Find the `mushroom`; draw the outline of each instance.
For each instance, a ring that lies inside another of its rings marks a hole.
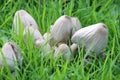
[[[16,11],[16,12],[14,16],[13,25],[14,32],[15,31],[18,35],[21,28],[23,31],[25,27],[26,29],[27,25],[28,27],[32,25],[37,29],[39,28],[36,22],[32,16],[24,10],[20,10]],[[22,25],[21,26],[21,24],[22,24]]]
[[[49,43],[47,43],[44,39],[40,39],[35,42],[35,46],[38,48],[40,47],[42,51],[43,56],[46,56],[50,53],[51,49],[51,45],[50,47]]]
[[[106,25],[102,23],[96,23],[98,24],[91,25],[87,27],[81,29],[75,32],[76,33],[72,36],[71,41],[74,43],[79,44],[80,47],[84,47],[82,46],[84,45],[86,53],[86,57],[89,53],[89,52],[93,52],[97,54],[97,55],[102,52],[103,49],[107,46],[108,38],[108,29]]]
[[[69,62],[73,60],[73,56],[71,52],[69,46],[68,48],[67,44],[60,44],[59,46],[55,48],[54,56],[55,58],[59,56],[60,54],[64,60],[68,60]]]
[[[70,47],[70,48],[72,52],[72,53],[74,57],[76,53],[78,48],[77,44],[73,43]]]
[[[30,33],[30,36],[33,36],[34,43],[37,48],[42,47],[42,52],[45,56],[46,55],[51,51],[51,47],[50,46],[48,42],[47,44],[47,42],[43,37],[38,30],[39,29],[36,29],[32,24],[30,27],[26,27],[23,34],[24,34],[24,38],[26,43],[27,41]]]
[[[11,42],[7,42],[7,44],[6,42],[2,48],[2,53],[0,53],[0,66],[4,66],[4,64],[6,64],[10,67],[10,70],[13,71],[16,65],[16,61],[17,62],[21,63],[22,59],[21,53],[20,52],[15,44]],[[5,63],[5,62],[6,62],[7,63]]]
[[[33,36],[34,43],[37,41],[35,40],[43,39],[43,37],[39,31],[39,30],[34,27],[34,25],[30,25],[29,27],[26,27],[23,33],[25,42],[28,40],[28,36],[30,33],[30,36]]]
[[[43,36],[43,38],[47,41],[51,39],[51,34],[47,32],[47,34],[46,32]]]
[[[55,21],[54,26],[53,24],[50,31],[52,39],[50,43],[51,46],[52,44],[52,47],[55,43],[59,42],[68,43],[66,42],[70,39],[71,33],[73,26],[74,26],[70,17],[66,15],[64,15],[62,16],[56,20],[56,23]]]
[[[73,34],[78,30],[81,28],[81,24],[78,18],[76,17],[71,17],[72,22],[74,25],[72,30],[72,34]]]

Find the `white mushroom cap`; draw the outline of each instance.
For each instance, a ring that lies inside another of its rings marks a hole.
[[[80,22],[78,18],[76,17],[71,17],[72,22],[74,25],[72,30],[72,34],[73,34],[82,27]]]
[[[47,42],[51,37],[51,34],[47,32],[47,33],[44,34],[43,37]]]
[[[47,43],[44,39],[40,39],[35,42],[35,45],[37,48],[41,47],[43,56],[46,56],[50,53],[51,49],[51,45],[50,47],[49,43]]]
[[[61,44],[56,48],[55,49],[54,57],[59,57],[57,56],[62,55],[62,58],[65,60],[69,59],[67,60],[69,61],[73,60],[73,55],[72,55],[70,50],[68,46],[65,44]]]
[[[23,30],[26,26],[30,27],[28,26],[33,25],[37,30],[39,28],[36,22],[32,16],[24,10],[20,10],[16,11],[16,12],[14,16],[13,24],[13,28],[18,35],[19,33],[20,25],[20,21],[22,24],[21,28],[23,25],[23,29],[22,27]]]
[[[50,33],[52,31],[53,27],[53,25],[51,25],[50,28]]]
[[[97,24],[91,25],[87,27],[81,29],[76,32],[75,33],[72,37],[71,40],[73,43],[78,43],[81,48],[83,46],[83,44],[86,50],[86,52],[89,51],[96,52],[94,53],[99,53],[106,47],[108,40],[108,29],[105,24],[101,23],[99,23]]]
[[[34,37],[33,38],[34,42],[39,39],[43,39],[42,35],[41,34],[38,29],[37,29],[32,25],[30,26],[25,28],[24,32],[23,33],[25,40],[24,38],[25,42],[28,40],[28,34],[31,34],[29,35]]]
[[[56,43],[57,42],[65,42],[65,44],[68,40],[70,38],[73,26],[74,26],[70,17],[66,15],[64,15],[62,16],[56,20],[55,24],[52,26],[50,32],[51,30],[51,35],[53,38],[51,42],[52,45]]]
[[[4,46],[2,47],[2,53],[0,54],[0,66],[3,66],[4,65],[4,61],[6,61],[6,64],[10,67],[11,70],[14,70],[15,67],[17,65],[15,64],[18,61],[20,64],[22,60],[22,57],[20,52],[17,47],[14,43],[8,42],[4,44]],[[4,60],[5,59],[5,60]]]
[[[77,51],[78,47],[77,44],[73,43],[70,47],[71,50],[73,55],[75,55]]]

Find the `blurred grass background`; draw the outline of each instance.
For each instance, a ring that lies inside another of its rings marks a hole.
[[[23,55],[24,59],[24,65],[22,65],[15,70],[16,76],[16,80],[119,80],[120,78],[120,0],[0,0],[0,52],[4,43],[8,41],[14,41],[19,47]],[[40,49],[36,49],[31,43],[32,42],[28,42],[28,45],[25,45],[22,39],[18,39],[20,38],[14,34],[12,30],[13,20],[15,12],[20,9],[24,9],[25,10],[33,16],[37,23],[38,23],[40,32],[43,34],[49,31],[50,27],[50,25],[54,24],[55,20],[59,17],[65,14],[70,16],[74,16],[78,17],[83,27],[100,22],[101,22],[105,23],[108,27],[109,31],[109,39],[108,45],[105,52],[107,56],[105,60],[101,60],[100,58],[95,58],[93,62],[91,64],[84,66],[83,63],[83,56],[81,56],[82,52],[81,50],[79,54],[78,53],[79,57],[78,58],[74,58],[76,59],[70,64],[61,60],[58,62],[54,60],[50,57],[45,59],[44,58],[40,56]],[[10,70],[4,70],[4,68],[0,68],[0,80],[12,80],[14,79],[9,71]]]

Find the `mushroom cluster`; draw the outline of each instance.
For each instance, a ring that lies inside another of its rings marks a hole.
[[[19,35],[21,30],[23,31],[24,38],[24,42],[27,42],[29,38],[28,34],[30,34],[30,36],[33,36],[34,44],[36,47],[37,48],[43,47],[42,50],[42,54],[45,56],[47,56],[53,48],[54,46],[54,56],[55,58],[61,55],[64,60],[68,60],[69,62],[74,59],[74,56],[77,52],[77,48],[80,47],[80,48],[84,47],[85,49],[86,54],[85,56],[97,54],[98,55],[104,50],[107,45],[108,39],[108,29],[106,25],[102,23],[99,23],[95,24],[82,28],[81,24],[78,18],[76,17],[72,17],[65,15],[62,16],[57,19],[53,25],[51,25],[50,32],[45,33],[42,37],[42,35],[39,30],[39,27],[36,22],[31,15],[24,10],[20,10],[15,13],[15,14],[13,22],[13,29],[15,32],[15,33]],[[13,68],[15,64],[13,63],[17,61],[21,61],[22,57],[20,52],[17,48],[16,45],[10,42],[8,42],[3,46],[2,51],[2,52],[0,55],[0,66],[4,65],[3,64],[4,59],[7,59],[5,60],[8,65],[9,66]]]

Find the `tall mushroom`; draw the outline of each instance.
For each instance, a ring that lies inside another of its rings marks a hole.
[[[24,10],[20,10],[16,11],[16,12],[14,16],[13,25],[14,32],[15,31],[18,35],[21,28],[22,29],[24,30],[25,28],[31,26],[29,25],[33,25],[37,30],[39,28],[36,22],[32,16]]]
[[[7,44],[6,42],[2,48],[2,53],[0,53],[0,66],[4,66],[4,64],[7,64],[10,68],[11,71],[14,70],[15,66],[16,66],[16,62],[19,62],[19,65],[21,63],[22,59],[21,53],[20,52],[15,44],[11,42],[7,42]]]
[[[55,21],[54,25],[51,25],[51,29],[50,32],[52,39],[50,43],[51,47],[52,46],[55,44],[59,43],[60,42],[61,43],[62,42],[67,44],[67,42],[75,32],[76,31],[80,29],[81,28],[81,24],[78,18],[76,17],[70,17],[66,15],[64,15],[60,17]]]
[[[70,38],[73,26],[74,26],[70,17],[66,15],[64,15],[62,16],[56,20],[55,24],[53,25],[52,26],[50,31],[51,33],[52,39],[50,44],[53,45],[58,42],[62,42],[67,43],[67,42]]]

